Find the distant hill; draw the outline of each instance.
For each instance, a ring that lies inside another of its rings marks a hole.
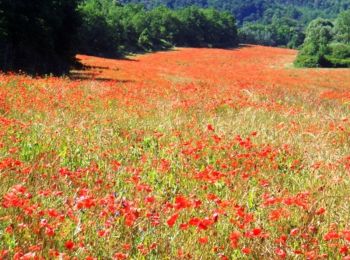
[[[244,1],[240,0],[120,0],[121,4],[130,3],[139,3],[143,4],[148,8],[152,8],[160,5],[164,5],[171,8],[179,8],[194,5],[202,7],[213,7],[221,10],[225,10],[234,14],[239,24],[242,24],[246,22],[257,22],[268,23],[273,17],[282,16],[297,20],[302,24],[306,24],[316,17],[333,18],[340,12],[345,10],[350,9],[350,0],[248,0]]]
[[[147,9],[151,9],[160,5],[164,5],[170,8],[176,9],[194,5],[206,8],[214,8],[223,11],[227,11],[234,15],[239,29],[239,38],[242,43],[249,43],[273,46],[287,46],[291,48],[299,48],[304,40],[306,26],[313,20],[319,17],[334,20],[340,12],[350,9],[350,0],[118,0],[122,4],[126,4],[130,3],[143,4]]]

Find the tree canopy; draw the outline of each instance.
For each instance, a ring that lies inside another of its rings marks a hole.
[[[335,23],[335,30],[336,40],[342,43],[349,44],[350,44],[350,10],[343,12],[338,16],[338,17]]]
[[[341,12],[350,8],[350,0],[252,0],[248,1],[234,0],[155,0],[151,1],[147,0],[121,0],[121,3],[141,3],[147,8],[152,8],[161,5],[176,9],[186,6],[194,5],[206,8],[210,7],[229,12],[236,17],[239,28],[239,32],[242,42],[268,45],[273,46],[287,46],[293,48],[298,48],[304,39],[304,31],[310,22],[318,17],[323,18],[333,19]]]
[[[306,37],[301,50],[296,60],[295,64],[304,67],[350,67],[350,15],[350,11],[347,11],[340,13],[335,22],[326,19],[318,18],[312,21],[309,25],[306,31]]]
[[[229,12],[221,12],[214,9],[205,9],[194,6],[187,7],[182,9],[172,10],[164,6],[160,6],[150,10],[141,5],[134,4],[122,5],[110,0],[86,0],[80,5],[79,9],[83,19],[83,23],[79,30],[80,40],[80,52],[90,54],[96,54],[105,56],[122,54],[126,52],[148,51],[166,49],[175,46],[188,46],[199,47],[204,46],[227,47],[236,46],[238,42],[237,35],[237,31],[235,18]]]

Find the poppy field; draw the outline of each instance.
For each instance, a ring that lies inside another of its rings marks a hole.
[[[85,66],[85,70],[73,71],[71,77],[33,77],[17,74],[0,74],[0,259],[282,259],[350,259],[350,69],[295,69],[292,64],[297,54],[294,50],[255,46],[243,46],[236,49],[181,48],[170,51],[140,55],[118,60],[80,55],[76,56]]]

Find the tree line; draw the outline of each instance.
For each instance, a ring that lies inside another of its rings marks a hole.
[[[162,6],[149,10],[142,5],[132,4],[122,4],[114,0],[44,0],[0,0],[0,68],[5,71],[14,70],[21,70],[31,73],[53,73],[58,74],[67,72],[74,61],[75,54],[80,53],[104,56],[121,56],[129,52],[149,51],[167,49],[176,46],[187,46],[200,47],[204,46],[221,47],[233,47],[238,44],[237,31],[235,18],[230,13],[209,8],[201,8],[193,6],[175,10]]]
[[[187,5],[195,5],[206,8],[211,7],[221,10],[228,11],[236,17],[239,30],[239,38],[242,43],[260,44],[272,46],[286,46],[292,48],[297,48],[302,44],[305,37],[304,31],[309,23],[313,20],[319,17],[327,19],[333,19],[341,12],[350,8],[350,0],[252,0],[248,1],[236,0],[139,0],[120,0],[124,3],[141,3],[151,9],[159,5],[165,5],[170,8],[181,8]]]
[[[109,0],[86,0],[79,8],[83,18],[82,26],[79,32],[82,45],[80,51],[91,54],[98,53],[101,55],[110,55],[132,51],[149,51],[162,49],[166,49],[173,46],[193,46],[197,47],[204,46],[224,47],[237,45],[238,40],[237,35],[236,22],[233,16],[227,12],[220,12],[214,9],[204,9],[194,6],[187,7],[182,9],[174,10],[162,6],[149,10],[145,9],[143,5],[130,4],[126,5],[117,4]]]

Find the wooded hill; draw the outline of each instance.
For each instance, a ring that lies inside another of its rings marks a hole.
[[[181,8],[192,5],[195,5],[206,8],[211,7],[221,10],[228,11],[236,18],[239,29],[239,37],[241,42],[275,46],[287,46],[291,48],[298,48],[303,42],[305,37],[304,33],[308,24],[313,20],[317,18],[322,18],[335,19],[340,12],[350,9],[350,0],[252,0],[248,1],[236,0],[121,0],[120,3],[136,3],[143,4],[148,8],[153,8],[159,5],[164,5],[170,8]]]
[[[203,8],[211,7],[231,12],[236,18],[240,24],[255,21],[263,22],[271,20],[275,15],[279,16],[283,16],[299,20],[306,23],[317,17],[334,18],[339,13],[350,8],[350,0],[252,0],[248,1],[236,0],[120,0],[121,3],[138,3],[143,4],[148,8],[153,8],[160,5],[164,5],[170,8],[181,8],[192,5],[196,5]]]

